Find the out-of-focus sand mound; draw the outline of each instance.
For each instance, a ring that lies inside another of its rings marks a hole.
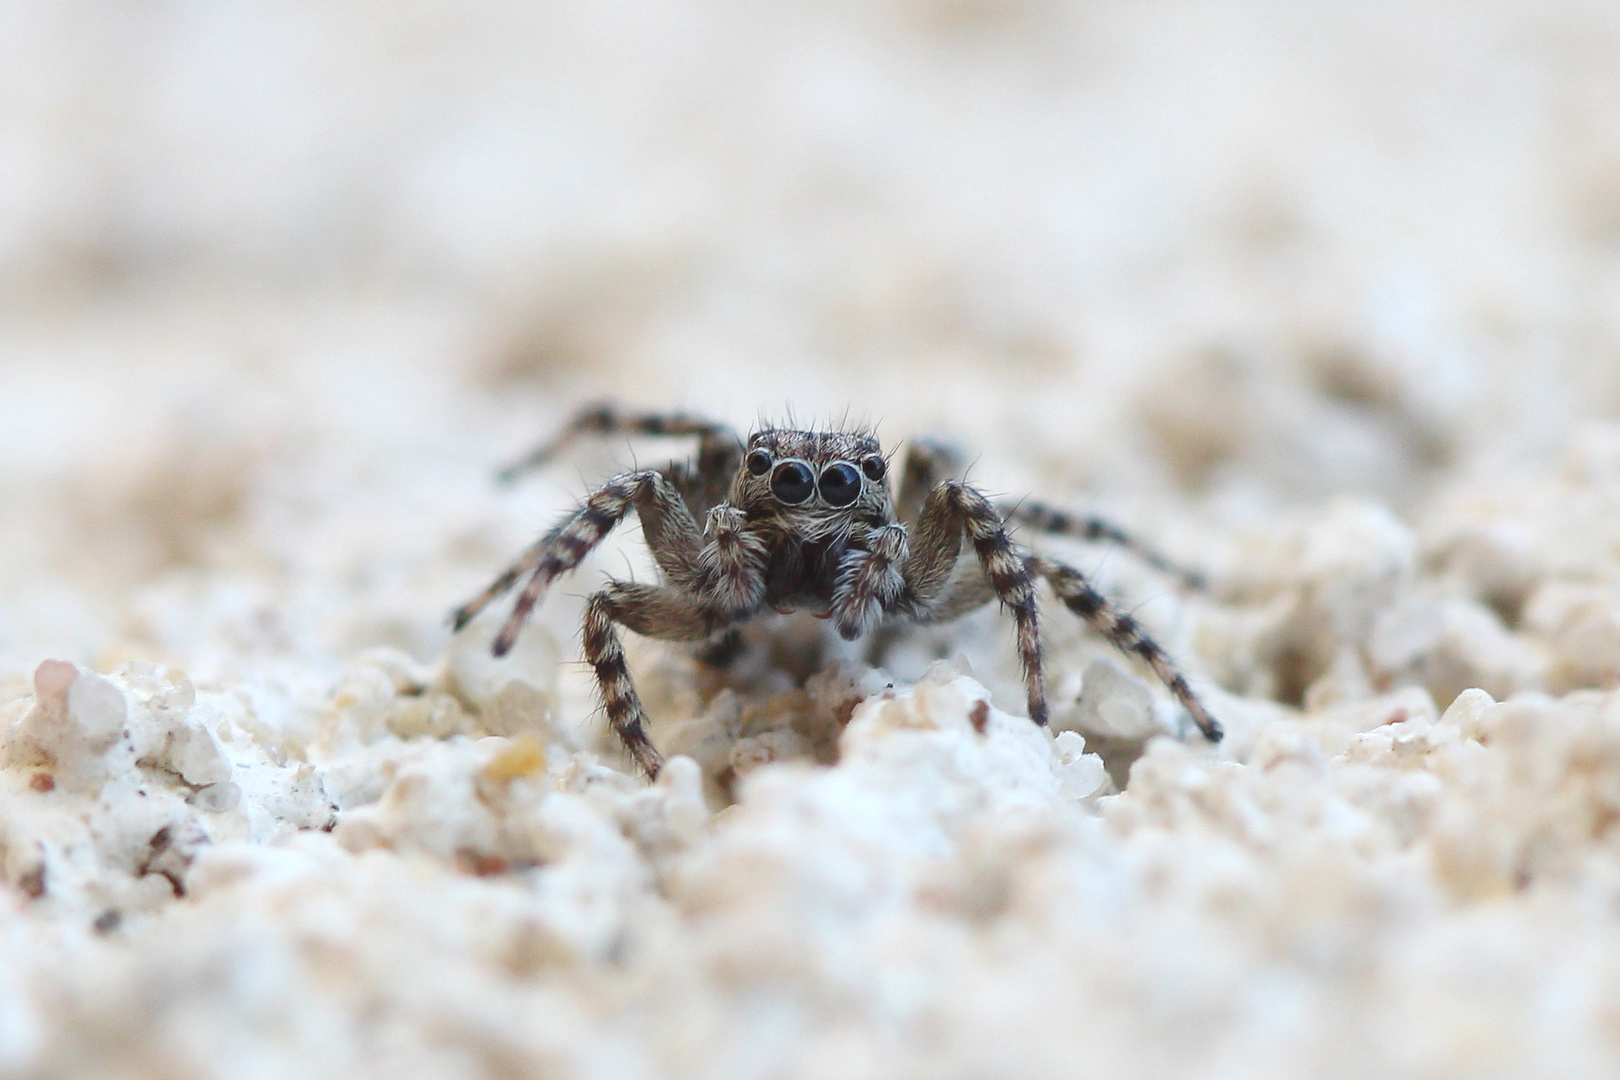
[[[0,19],[0,1068],[15,1076],[1163,1077],[1603,1075],[1620,1063],[1620,109],[1620,16],[1603,3],[1387,6],[936,0],[753,6],[642,4],[28,5]],[[633,525],[552,593],[506,661],[487,654],[499,612],[452,638],[445,618],[598,478],[690,447],[607,439],[507,489],[491,473],[594,398],[702,411],[746,428],[755,418],[874,422],[887,445],[942,432],[976,453],[970,478],[990,491],[1108,513],[1214,583],[1193,593],[1110,547],[1048,540],[1151,628],[1230,730],[1220,747],[1203,745],[1159,685],[1053,604],[1045,617],[1053,729],[1028,724],[1002,615],[846,648],[809,619],[766,619],[725,678],[658,644],[628,646],[670,767],[647,787],[605,737],[576,641],[581,598],[604,576],[651,573]]]

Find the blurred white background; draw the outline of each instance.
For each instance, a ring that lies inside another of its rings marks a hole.
[[[249,624],[302,589],[366,614],[336,645],[386,638],[428,649],[444,609],[604,464],[587,459],[495,526],[487,471],[590,398],[699,409],[745,425],[761,413],[877,420],[886,439],[943,429],[982,451],[978,476],[993,487],[1126,510],[1138,520],[1235,520],[1339,491],[1364,492],[1410,515],[1441,476],[1488,472],[1556,445],[1575,421],[1620,408],[1620,9],[1602,2],[1360,4],[973,0],[751,4],[730,0],[470,3],[68,2],[0,9],[0,653],[55,647],[93,656],[144,650],[188,655],[195,612],[234,609],[220,591],[228,578]]]

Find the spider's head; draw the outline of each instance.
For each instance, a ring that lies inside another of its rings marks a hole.
[[[876,438],[868,433],[800,431],[768,428],[753,434],[748,441],[743,464],[734,482],[730,501],[746,512],[750,520],[769,519],[786,532],[807,540],[822,540],[846,531],[855,520],[884,521],[893,519],[887,477],[888,463]]]

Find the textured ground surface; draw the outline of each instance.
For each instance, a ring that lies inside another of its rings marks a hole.
[[[1620,1073],[1620,109],[1620,19],[1606,3],[1064,4],[1049,0],[899,0],[893,3],[352,3],[13,4],[0,23],[0,1074],[30,1077],[1568,1077]],[[511,659],[488,659],[489,623],[452,640],[444,617],[598,477],[685,447],[604,442],[506,490],[490,474],[588,399],[699,409],[746,427],[757,415],[872,420],[888,443],[940,431],[972,447],[983,487],[1111,513],[1215,581],[1189,595],[1117,550],[1054,542],[1161,637],[1231,729],[1219,749],[1171,737],[1185,721],[1158,687],[1057,609],[1047,617],[1056,735],[1022,720],[1007,623],[993,611],[871,651],[825,645],[813,620],[762,623],[754,652],[724,681],[663,647],[634,643],[630,656],[673,762],[649,789],[604,741],[575,638],[581,596],[605,574],[648,574],[633,528],[551,596]]]

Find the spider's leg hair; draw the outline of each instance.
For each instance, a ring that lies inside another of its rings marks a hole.
[[[586,605],[582,628],[582,645],[586,660],[594,672],[610,727],[618,735],[638,767],[650,780],[655,779],[664,761],[648,737],[646,717],[628,670],[621,642],[613,627],[613,604],[605,592],[593,595]]]
[[[476,596],[456,609],[451,616],[452,632],[458,632],[497,599],[513,588],[524,574],[531,572],[543,556],[548,546],[556,540],[568,523],[566,518],[528,547],[515,561]]]
[[[1200,590],[1208,588],[1207,577],[1201,572],[1184,566],[1164,554],[1129,531],[1102,516],[1074,514],[1034,500],[1021,500],[1016,505],[1002,508],[1006,517],[1033,530],[1094,543],[1103,542],[1130,552],[1147,565],[1179,580],[1189,589]]]
[[[1042,656],[1033,573],[1024,556],[1012,543],[998,513],[983,493],[961,481],[943,481],[928,494],[913,532],[911,550],[902,573],[907,586],[899,601],[908,613],[924,622],[933,621],[934,607],[951,597],[950,584],[964,534],[972,544],[993,594],[1015,619],[1017,647],[1024,676],[1030,718],[1039,725],[1047,722],[1047,706],[1042,678]]]
[[[615,435],[650,437],[736,437],[728,425],[683,412],[626,412],[610,404],[603,403],[584,408],[559,432],[526,455],[500,470],[497,477],[508,482],[544,464],[584,435]]]
[[[587,600],[582,627],[582,646],[587,661],[594,671],[608,722],[647,779],[655,779],[664,761],[647,736],[648,722],[625,661],[622,645],[614,625],[619,624],[645,636],[663,640],[698,642],[709,640],[732,624],[724,615],[705,608],[693,595],[669,586],[611,582]]]
[[[678,576],[695,562],[701,534],[677,491],[661,473],[649,469],[615,476],[585,499],[584,504],[543,539],[528,579],[494,644],[495,656],[505,655],[531,612],[555,578],[576,568],[585,558],[633,508],[639,512],[647,541],[662,569]],[[514,568],[520,576],[524,569]]]
[[[1193,692],[1185,676],[1133,616],[1118,609],[1101,593],[1096,590],[1078,570],[1044,556],[1032,556],[1030,566],[1048,581],[1060,601],[1110,641],[1120,651],[1141,658],[1187,710],[1205,737],[1211,742],[1220,742],[1224,729]]]

